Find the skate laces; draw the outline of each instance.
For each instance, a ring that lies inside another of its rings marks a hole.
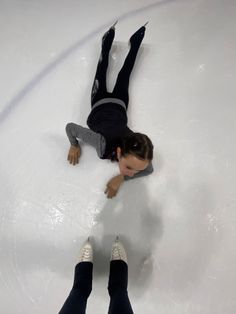
[[[127,264],[127,256],[124,248],[120,241],[115,241],[112,247],[111,261],[112,260],[122,260],[126,262]]]

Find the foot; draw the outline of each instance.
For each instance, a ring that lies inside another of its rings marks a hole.
[[[138,29],[131,37],[129,41],[131,45],[136,44],[138,44],[139,45],[142,41],[144,37],[146,28],[145,26],[146,26],[148,22],[146,23],[145,24],[145,25]]]
[[[82,262],[93,262],[93,250],[89,237],[88,239],[84,244],[81,249],[79,257],[79,263]]]
[[[111,261],[116,260],[122,260],[127,263],[127,255],[123,245],[119,239],[118,235],[112,246],[111,255]]]
[[[116,25],[118,21],[117,20],[103,36],[102,41],[102,49],[104,49],[109,50],[111,47],[112,43],[114,39],[115,33],[115,25]]]

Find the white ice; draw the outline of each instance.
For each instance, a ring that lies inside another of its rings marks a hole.
[[[54,0],[48,1],[0,0],[0,151],[0,310],[0,314],[58,313],[71,288],[74,268],[80,247],[88,235],[93,235],[95,244],[95,267],[92,293],[88,301],[87,313],[106,313],[108,306],[107,282],[110,246],[116,234],[120,234],[128,252],[130,274],[129,279],[129,293],[134,312],[138,314],[232,314],[236,312],[235,288],[236,284],[236,249],[236,211],[235,207],[236,165],[235,128],[236,18],[236,1],[206,0],[153,1],[147,0]],[[100,50],[101,37],[111,24],[118,19],[115,40],[110,59],[109,88],[113,86],[115,78],[128,50],[128,41],[133,32],[148,20],[147,30],[130,83],[129,125],[134,129],[148,134],[155,144],[154,173],[150,176],[125,183],[115,199],[107,200],[103,191],[107,180],[118,171],[116,165],[98,158],[93,148],[84,145],[80,165],[72,166],[66,161],[69,143],[64,130],[66,123],[72,121],[86,126],[86,118],[90,110],[90,92]]]

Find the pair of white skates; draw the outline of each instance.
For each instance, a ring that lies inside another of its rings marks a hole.
[[[121,260],[127,263],[127,255],[123,245],[119,239],[119,237],[117,236],[115,241],[113,242],[111,252],[111,261],[116,260]],[[81,249],[81,251],[79,257],[79,263],[82,262],[93,262],[93,248],[89,238],[88,239],[85,243]]]

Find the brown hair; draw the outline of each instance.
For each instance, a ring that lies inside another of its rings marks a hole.
[[[151,141],[147,135],[140,133],[134,133],[124,138],[121,145],[121,155],[124,156],[130,154],[140,159],[145,160],[147,159],[151,161],[153,158],[153,145]]]

